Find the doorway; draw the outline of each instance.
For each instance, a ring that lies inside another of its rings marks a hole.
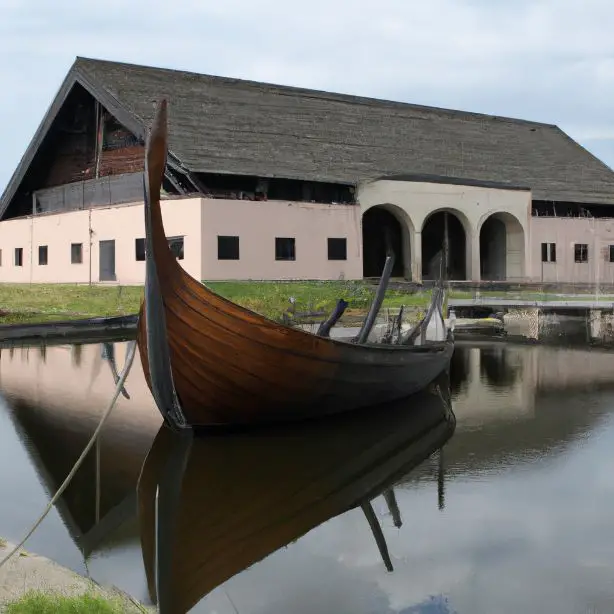
[[[99,242],[99,281],[116,281],[115,262],[115,240],[104,240]]]

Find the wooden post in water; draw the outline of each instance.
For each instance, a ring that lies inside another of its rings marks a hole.
[[[393,487],[384,491],[383,495],[385,500],[387,504],[393,520],[395,527],[400,528],[403,524],[400,512],[396,498]]]
[[[438,506],[439,510],[443,510],[445,507],[445,471],[444,456],[443,447],[439,449],[438,456],[438,477],[437,481],[438,487]]]
[[[380,279],[376,293],[366,318],[358,334],[356,341],[359,344],[365,343],[372,329],[384,299],[385,295],[391,275],[394,263],[394,255],[389,255],[386,259],[384,270]]]
[[[325,337],[329,337],[330,332],[333,327],[339,320],[342,316],[349,304],[348,302],[343,299],[339,299],[336,306],[334,310],[326,321],[322,323],[318,329],[317,334],[319,336]]]

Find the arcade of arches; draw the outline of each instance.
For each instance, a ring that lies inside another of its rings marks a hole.
[[[525,271],[525,240],[523,227],[513,215],[503,212],[492,214],[482,222],[478,229],[474,229],[474,250],[480,254],[474,265],[474,280],[478,277],[476,263],[479,267],[479,279],[486,281],[500,281],[523,278]],[[396,257],[392,276],[412,279],[410,242],[414,235],[400,214],[394,213],[394,208],[383,205],[370,208],[364,214],[362,220],[363,255],[363,277],[380,277],[385,262],[388,244],[392,249]],[[468,280],[472,278],[467,246],[468,236],[461,218],[453,211],[441,210],[433,213],[427,217],[423,225],[421,235],[421,276],[423,280],[431,280],[439,277],[441,252],[443,247],[445,231],[447,224],[449,254],[447,277],[451,280]]]

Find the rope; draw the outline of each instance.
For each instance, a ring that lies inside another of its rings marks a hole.
[[[21,548],[39,526],[61,496],[82,464],[98,437],[107,419],[111,413],[115,405],[124,383],[130,371],[136,352],[136,341],[132,341],[128,349],[125,364],[120,377],[117,383],[114,394],[97,427],[88,443],[72,469],[41,515],[20,543],[13,548],[0,562],[0,568]]]

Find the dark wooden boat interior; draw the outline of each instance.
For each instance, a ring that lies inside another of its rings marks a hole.
[[[160,203],[160,191],[166,165],[167,145],[167,105],[164,99],[158,107],[146,148],[144,183],[145,209],[146,273],[145,298],[139,314],[138,344],[146,379],[159,409],[167,422],[176,429],[197,425],[252,424],[299,420],[338,413],[404,398],[420,390],[448,367],[453,349],[451,338],[431,343],[347,343],[281,324],[226,300],[186,273],[171,252],[165,234]]]
[[[177,432],[163,424],[144,463],[138,486],[139,521],[144,561],[150,595],[162,614],[184,614],[206,595],[232,577],[328,520],[356,507],[362,507],[366,517],[365,530],[371,529],[388,570],[392,569],[381,526],[369,502],[384,493],[396,526],[401,524],[392,486],[444,444],[454,434],[455,418],[450,406],[448,380],[445,376],[412,398],[379,407],[307,422],[299,429],[283,424],[249,429],[231,434],[214,433],[204,437],[193,437],[190,431]]]

